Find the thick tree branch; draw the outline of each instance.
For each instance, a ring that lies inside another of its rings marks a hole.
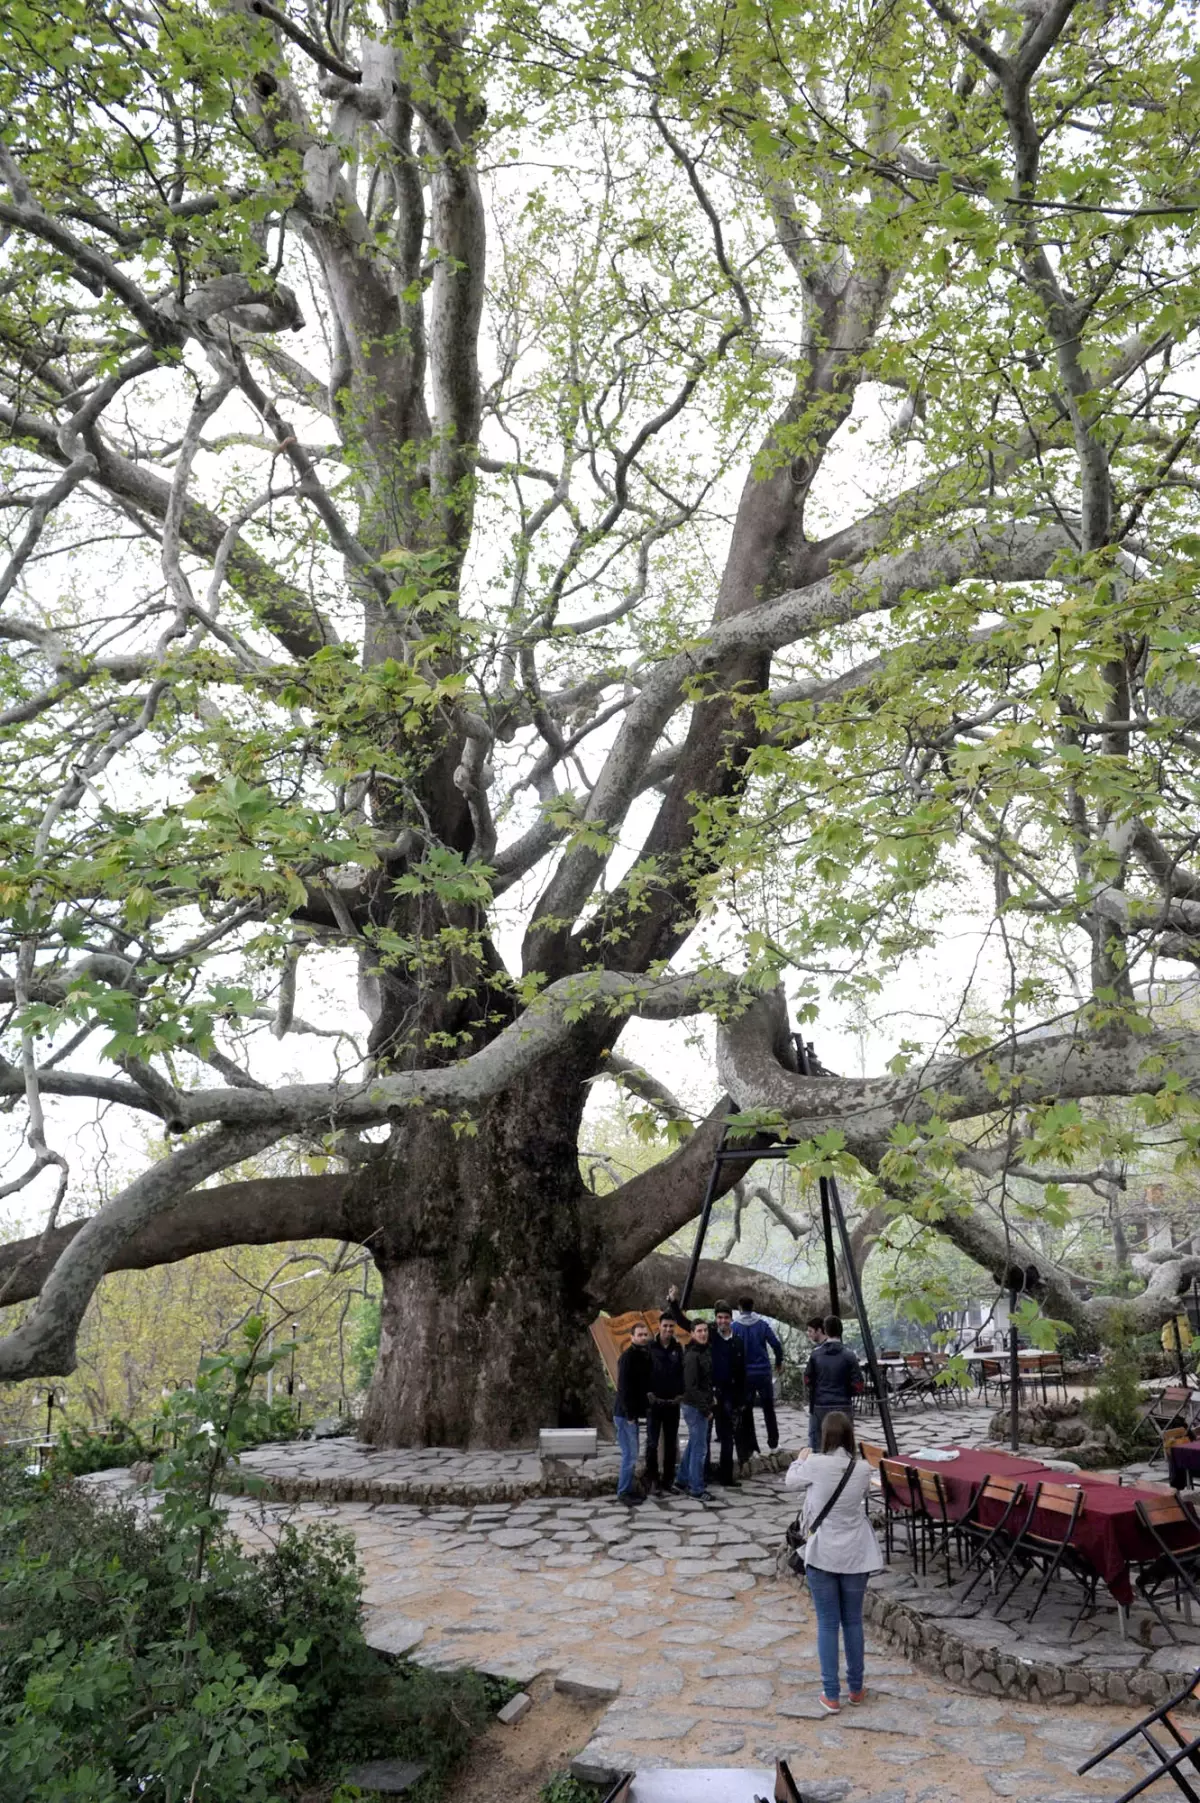
[[[997,1044],[978,1056],[944,1058],[902,1076],[860,1079],[798,1076],[781,1064],[772,1049],[784,1003],[779,996],[754,1003],[738,1019],[718,1028],[718,1069],[739,1109],[772,1111],[802,1139],[840,1129],[851,1152],[874,1159],[898,1124],[921,1126],[934,1119],[953,1121],[990,1115],[1014,1104],[1028,1107],[1048,1100],[1155,1093],[1176,1076],[1190,1086],[1200,1084],[1200,1034],[1153,1029],[1108,1040],[1081,1019],[1071,1031],[1040,1029]]]
[[[349,1174],[258,1179],[191,1191],[145,1224],[115,1252],[105,1271],[152,1268],[225,1247],[270,1244],[314,1238],[366,1241],[371,1233],[355,1203],[355,1183]],[[0,1307],[15,1304],[37,1296],[59,1258],[88,1223],[75,1221],[53,1231],[0,1246]]]
[[[735,1308],[740,1295],[752,1294],[757,1312],[801,1328],[816,1314],[829,1312],[828,1291],[823,1287],[798,1287],[782,1281],[762,1271],[723,1260],[700,1259],[689,1306],[710,1309],[717,1300],[729,1301]],[[671,1283],[682,1287],[690,1264],[686,1257],[657,1253],[647,1256],[616,1282],[604,1305],[612,1312],[662,1307]]]
[[[37,1305],[25,1321],[0,1342],[0,1380],[67,1374],[75,1367],[76,1332],[96,1286],[122,1248],[154,1217],[173,1207],[197,1182],[266,1148],[281,1135],[278,1126],[217,1129],[151,1166],[86,1223],[67,1244],[41,1288]]]
[[[525,969],[543,969],[554,962],[553,946],[589,899],[610,853],[596,837],[615,834],[625,816],[646,763],[688,685],[709,678],[735,653],[769,653],[834,625],[893,608],[910,594],[951,587],[967,579],[1015,582],[1042,580],[1070,542],[1061,528],[1016,525],[962,534],[939,544],[919,546],[880,560],[854,576],[829,578],[716,623],[701,646],[665,660],[646,681],[628,711],[583,812],[582,823],[589,830],[564,855],[538,903],[525,943]]]

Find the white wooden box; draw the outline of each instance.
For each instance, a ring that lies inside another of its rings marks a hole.
[[[540,1429],[538,1448],[540,1458],[574,1458],[585,1459],[598,1457],[598,1436],[596,1428],[571,1428],[567,1429]]]

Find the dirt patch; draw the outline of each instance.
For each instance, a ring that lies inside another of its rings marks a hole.
[[[538,1803],[539,1793],[551,1778],[568,1767],[571,1760],[589,1742],[607,1705],[575,1701],[554,1691],[552,1677],[542,1676],[528,1688],[534,1704],[516,1725],[508,1728],[494,1720],[475,1742],[464,1764],[455,1773],[454,1790],[464,1798],[504,1797],[506,1803]]]

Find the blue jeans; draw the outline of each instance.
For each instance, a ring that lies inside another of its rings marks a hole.
[[[614,1421],[621,1458],[618,1486],[618,1496],[626,1496],[632,1492],[638,1452],[638,1422],[614,1413]]]
[[[844,1643],[848,1689],[853,1694],[862,1690],[864,1681],[864,1647],[863,1604],[869,1576],[868,1572],[836,1573],[808,1565],[806,1576],[817,1617],[819,1661],[824,1695],[831,1701],[839,1700],[838,1636],[840,1627]]]
[[[850,1405],[835,1404],[810,1407],[808,1425],[809,1449],[820,1452],[821,1430],[824,1419],[829,1413],[840,1412],[850,1415]]]
[[[708,1436],[708,1420],[703,1411],[685,1404],[680,1409],[687,1431],[687,1442],[679,1469],[679,1479],[692,1495],[700,1495],[704,1492]]]

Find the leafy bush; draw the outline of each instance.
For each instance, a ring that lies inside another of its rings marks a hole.
[[[87,1429],[64,1428],[60,1433],[47,1462],[56,1475],[79,1476],[98,1471],[124,1467],[151,1459],[154,1451],[153,1445],[144,1438],[138,1429],[125,1422],[114,1420],[107,1435]]]
[[[353,1539],[327,1527],[283,1527],[271,1549],[249,1556],[231,1536],[215,1497],[227,1463],[263,1424],[253,1381],[264,1365],[260,1324],[251,1322],[244,1351],[204,1362],[194,1387],[170,1398],[167,1424],[176,1444],[159,1457],[154,1476],[164,1496],[159,1512],[113,1504],[54,1474],[34,1478],[15,1464],[0,1466],[0,1798],[17,1803],[274,1803],[300,1780],[336,1776],[345,1761],[389,1752],[428,1762],[430,1797],[489,1715],[493,1695],[487,1680],[388,1665],[365,1645],[359,1621],[360,1578]]]
[[[1123,1317],[1114,1313],[1110,1319],[1109,1344],[1095,1385],[1083,1408],[1086,1417],[1105,1434],[1116,1456],[1123,1462],[1134,1459],[1145,1432],[1139,1419],[1143,1398],[1140,1386],[1140,1362],[1135,1339]]]
[[[161,1408],[146,1420],[134,1425],[115,1417],[107,1432],[81,1427],[63,1427],[46,1462],[56,1475],[78,1476],[152,1461],[160,1456],[171,1437],[175,1400],[167,1398]],[[296,1438],[300,1432],[295,1403],[285,1395],[268,1402],[259,1397],[240,1444],[242,1450],[256,1445]],[[190,1388],[174,1394],[190,1396]]]
[[[542,1789],[538,1803],[596,1803],[597,1793],[596,1788],[587,1785],[565,1772],[556,1776]]]

